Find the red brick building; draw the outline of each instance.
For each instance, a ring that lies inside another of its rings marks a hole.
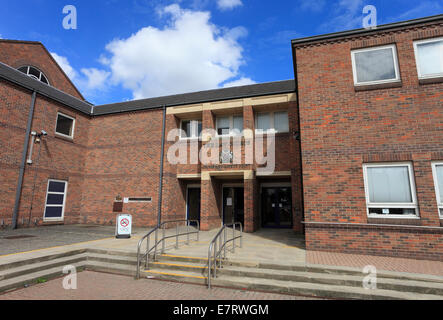
[[[442,186],[443,139],[443,15],[379,27],[375,30],[358,30],[292,41],[299,99],[306,241],[307,249],[435,259],[443,259],[442,199],[438,186]]]
[[[359,30],[292,41],[297,79],[96,106],[87,103],[41,43],[0,40],[0,130],[2,134],[0,163],[1,177],[0,226],[26,227],[35,225],[83,223],[114,224],[116,212],[132,213],[134,226],[156,226],[160,211],[162,221],[174,219],[195,219],[200,221],[202,231],[217,228],[232,221],[242,222],[247,233],[262,228],[290,228],[306,235],[307,249],[415,257],[441,260],[443,255],[443,230],[440,217],[439,176],[443,177],[442,124],[442,75],[438,64],[415,62],[434,61],[442,42],[443,16],[378,27],[374,30]],[[383,61],[382,68],[371,69],[378,61]],[[263,170],[272,163],[270,172]]]

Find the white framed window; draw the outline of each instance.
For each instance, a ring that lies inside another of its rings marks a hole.
[[[60,221],[64,219],[65,201],[66,203],[67,185],[68,185],[67,181],[50,179],[48,180],[46,201],[45,205],[44,218],[45,221]]]
[[[180,139],[197,139],[200,137],[202,130],[202,121],[200,120],[181,120],[181,134]]]
[[[217,116],[216,119],[216,128],[217,134],[218,136],[237,135],[241,134],[243,131],[243,116],[241,115],[231,115],[229,116]]]
[[[74,118],[62,113],[58,112],[57,115],[56,126],[55,133],[59,135],[70,138],[73,138],[74,136],[75,119]]]
[[[288,113],[287,111],[277,111],[273,112],[256,113],[256,123],[255,127],[257,133],[261,133],[270,131],[278,133],[281,132],[289,132],[289,128]]]
[[[30,66],[23,66],[16,69],[18,70],[33,78],[42,82],[49,85],[49,82],[47,78],[44,74],[44,73],[37,69],[37,68]]]
[[[433,176],[434,182],[435,187],[436,197],[439,213],[440,218],[443,219],[443,162],[433,162],[432,165]]]
[[[379,84],[400,81],[399,67],[395,45],[388,45],[379,47],[360,49],[351,51],[352,62],[354,82],[355,86],[364,85]]]
[[[414,42],[414,46],[417,69],[419,79],[423,79],[439,77],[443,77],[443,37],[438,38],[423,40]]]
[[[381,164],[364,164],[363,166],[365,191],[368,217],[399,218],[419,218],[415,185],[413,177],[413,169],[411,163],[383,163]]]

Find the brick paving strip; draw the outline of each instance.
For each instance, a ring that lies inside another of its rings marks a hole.
[[[208,290],[205,286],[155,280],[135,280],[131,277],[88,271],[78,273],[77,286],[77,290],[65,290],[62,285],[63,278],[54,279],[47,282],[34,285],[26,288],[4,293],[0,295],[0,300],[311,300],[315,298],[251,291],[230,289],[226,288],[215,288]]]

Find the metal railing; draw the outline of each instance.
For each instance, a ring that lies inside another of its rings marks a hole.
[[[212,271],[215,279],[217,272],[217,267],[222,267],[222,263],[226,258],[227,245],[229,242],[233,242],[232,248],[232,252],[235,253],[235,240],[240,238],[240,249],[242,246],[242,240],[243,228],[241,223],[237,222],[238,223],[227,224],[222,227],[217,234],[213,239],[210,244],[208,250],[208,276],[207,281],[208,289],[212,288],[211,287],[211,283]],[[229,228],[232,228],[232,238],[228,239],[228,234]],[[240,234],[236,235],[236,226],[239,226],[239,233]]]
[[[140,275],[140,264],[144,261],[146,269],[149,269],[149,256],[153,250],[153,260],[156,260],[158,246],[161,244],[161,253],[163,254],[165,251],[165,240],[171,238],[176,238],[175,248],[178,249],[180,236],[187,236],[187,240],[186,243],[189,244],[191,234],[197,234],[197,238],[196,241],[199,241],[199,234],[200,226],[198,220],[175,220],[171,221],[167,221],[162,223],[149,232],[139,240],[137,247],[137,262],[136,279],[139,279]],[[166,230],[165,225],[176,223],[175,230],[175,234],[166,236]],[[181,233],[179,231],[179,223],[183,223],[186,222],[186,231]],[[146,248],[145,252],[141,255],[140,253],[142,244],[146,239]],[[154,245],[150,248],[150,239],[153,234],[155,235],[155,240]],[[196,231],[190,231],[191,223],[196,223]],[[162,236],[160,240],[158,236],[159,230],[162,230]]]

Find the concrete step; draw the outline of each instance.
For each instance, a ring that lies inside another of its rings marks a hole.
[[[48,260],[31,263],[14,267],[10,267],[1,271],[0,272],[0,280],[10,279],[16,277],[24,275],[57,267],[63,267],[67,265],[72,265],[76,263],[83,262],[87,259],[87,253],[79,253],[81,254],[76,254],[62,257],[54,259],[54,257],[50,257]]]
[[[361,269],[357,268],[336,266],[297,264],[273,264],[247,261],[233,260],[228,260],[223,262],[224,267],[241,267],[257,269],[275,270],[277,274],[281,271],[286,271],[303,272],[319,274],[345,275],[361,277],[363,274]],[[431,275],[393,272],[389,271],[380,270],[376,273],[378,278],[419,281],[435,283],[443,283],[443,277]],[[157,256],[157,262],[171,263],[180,265],[189,263],[207,267],[207,258],[199,257],[182,256],[165,254]]]
[[[92,253],[88,252],[86,256],[87,260],[90,261],[95,261],[116,264],[130,265],[135,270],[136,268],[137,260],[135,256],[124,256],[112,255],[100,253]]]
[[[136,273],[136,271],[135,266],[129,265],[127,264],[103,262],[104,261],[96,261],[90,260],[85,263],[85,270],[89,270],[93,271],[124,275],[135,277]]]
[[[330,298],[373,300],[404,300],[443,300],[443,296],[428,294],[420,294],[412,292],[401,292],[392,290],[378,289],[371,290],[360,287],[353,287],[336,285],[312,283],[288,281],[276,280],[271,279],[225,276],[223,275],[213,280],[211,284],[222,286],[231,286],[239,288],[268,291],[317,297]]]
[[[359,276],[321,273],[304,272],[280,270],[277,272],[273,269],[266,269],[239,267],[229,266],[217,270],[217,274],[230,276],[277,280],[299,282],[336,285],[351,287],[363,287],[363,280],[366,275],[360,274]],[[381,289],[394,290],[402,292],[413,292],[423,294],[430,294],[443,296],[443,283],[400,279],[385,278],[377,277],[377,288]]]
[[[202,264],[193,263],[185,262],[171,262],[157,261],[159,262],[154,262],[150,263],[150,268],[161,269],[172,270],[183,271],[187,271],[197,273],[201,275],[207,275],[207,266]]]
[[[289,294],[327,298],[356,299],[387,299],[391,300],[398,299],[408,299],[443,300],[443,296],[431,294],[411,292],[402,292],[378,288],[374,290],[370,290],[358,287],[343,285],[326,284],[307,282],[269,279],[227,275],[218,273],[218,277],[211,280],[212,286],[219,286],[242,289],[257,290]],[[207,284],[207,277],[203,276],[197,272],[183,271],[171,269],[156,268],[141,272],[145,277],[166,280],[200,284]]]
[[[63,272],[63,266],[59,266],[50,268],[25,274],[0,281],[0,292],[4,292],[6,291],[24,287],[24,286],[29,285],[36,284],[39,279],[43,279],[48,280],[61,276],[65,275]],[[83,270],[85,263],[84,261],[71,264],[72,266],[76,267],[77,271],[79,272]]]
[[[1,271],[26,265],[52,260],[84,253],[88,250],[84,249],[79,249],[77,250],[72,250],[64,252],[49,254],[42,254],[35,257],[27,257],[25,254],[18,259],[13,261],[8,261],[8,259],[0,260],[0,271]]]

